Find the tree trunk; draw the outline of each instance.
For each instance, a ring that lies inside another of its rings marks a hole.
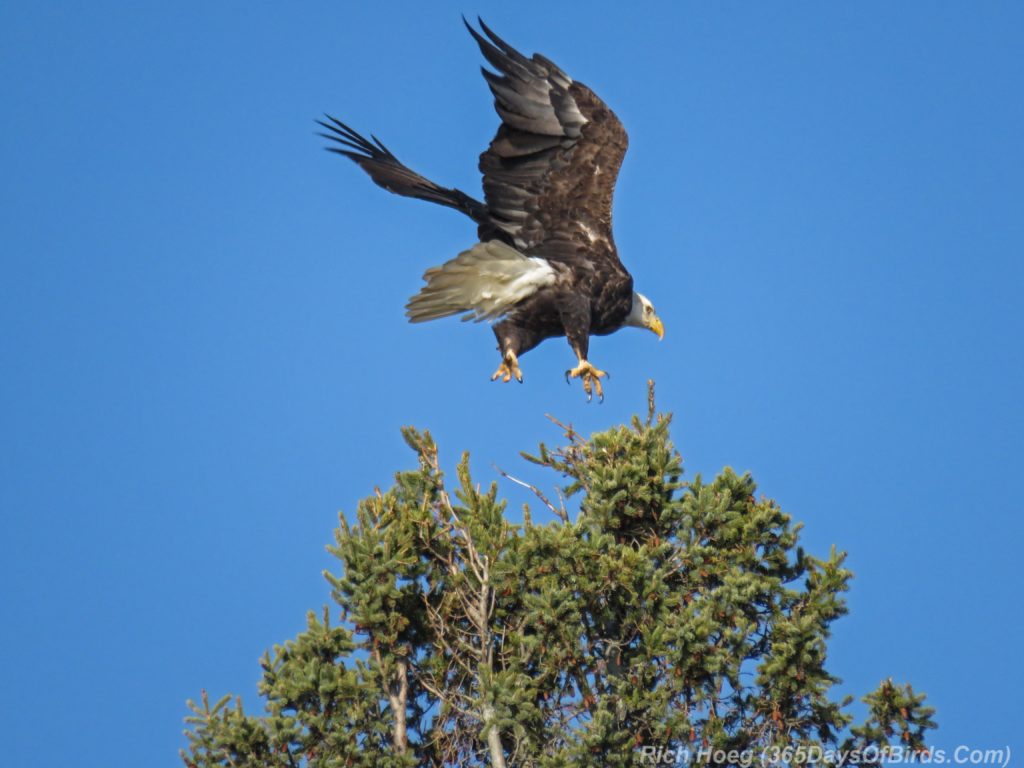
[[[408,749],[407,718],[406,708],[408,689],[408,679],[407,675],[408,665],[404,659],[396,663],[396,679],[391,682],[388,687],[388,699],[394,715],[393,740],[393,745],[397,754],[404,754]]]
[[[504,753],[498,729],[494,724],[495,715],[493,707],[489,704],[485,704],[482,711],[484,727],[487,733],[487,740],[491,757],[491,761],[493,768],[506,768]]]

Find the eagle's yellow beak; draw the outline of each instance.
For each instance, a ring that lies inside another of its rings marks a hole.
[[[664,326],[659,317],[653,316],[649,322],[647,327],[659,337],[659,341],[663,339],[665,334]]]

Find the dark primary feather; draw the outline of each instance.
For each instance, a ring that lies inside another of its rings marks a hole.
[[[399,161],[376,136],[371,136],[372,142],[361,135],[345,124],[329,115],[324,115],[330,123],[319,120],[315,121],[330,132],[318,134],[340,145],[326,147],[329,151],[348,157],[358,164],[379,186],[393,193],[437,203],[460,210],[468,215],[479,224],[489,225],[489,218],[484,204],[455,189],[444,188],[415,173]]]

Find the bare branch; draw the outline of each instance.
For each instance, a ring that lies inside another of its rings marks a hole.
[[[547,418],[564,431],[566,438],[576,445],[586,445],[586,440],[576,432],[572,426],[562,422],[550,414],[545,414],[546,419]]]
[[[646,426],[650,427],[654,421],[655,413],[655,383],[653,379],[649,379],[647,383],[648,387],[648,410],[646,422]]]
[[[544,494],[539,488],[527,482],[513,476],[506,472],[496,465],[491,464],[500,475],[516,484],[529,490],[554,514],[565,523],[569,523],[567,511],[562,503],[561,508],[555,506]],[[561,499],[561,491],[559,490],[559,496]]]

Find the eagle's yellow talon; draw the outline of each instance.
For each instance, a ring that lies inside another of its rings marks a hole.
[[[523,376],[518,364],[517,356],[513,353],[509,351],[506,355],[502,363],[494,373],[491,378],[492,382],[500,378],[502,382],[507,383],[514,377],[519,383],[523,383]]]
[[[566,372],[567,382],[569,377],[582,379],[583,389],[587,396],[588,402],[592,400],[593,395],[595,391],[599,398],[599,402],[603,402],[603,391],[600,379],[609,375],[605,372],[598,369],[585,360],[581,360],[577,367]]]

